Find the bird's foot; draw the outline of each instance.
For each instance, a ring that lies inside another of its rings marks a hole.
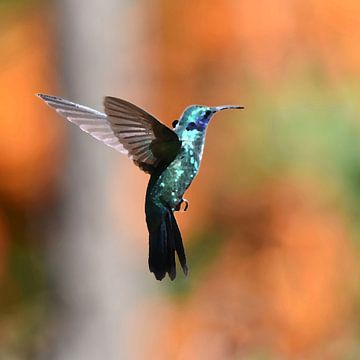
[[[175,208],[175,211],[181,211],[186,212],[189,206],[189,204],[188,200],[184,199],[182,199],[177,205]],[[183,210],[181,210],[181,206],[184,202],[185,204],[185,206]]]
[[[187,199],[182,199],[182,203],[183,201],[185,203],[185,207],[184,207],[183,211],[186,212],[189,206],[189,203]]]

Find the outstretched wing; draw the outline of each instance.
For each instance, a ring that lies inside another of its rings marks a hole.
[[[61,115],[80,127],[84,131],[88,133],[95,138],[122,153],[126,154],[143,170],[150,173],[162,162],[170,162],[177,154],[180,149],[181,144],[176,134],[151,115],[129,102],[111,97],[106,97],[104,102],[106,114],[61,98],[42,94],[37,95],[53,108]]]
[[[126,150],[132,155],[135,163],[141,167],[148,165],[155,166],[161,161],[170,162],[177,154],[181,146],[179,139],[175,132],[170,129],[160,122],[150,114],[138,107],[124,100],[111,97],[105,97],[104,104],[107,118],[111,125],[112,130]]]

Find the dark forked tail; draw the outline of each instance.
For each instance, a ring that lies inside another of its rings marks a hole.
[[[175,218],[173,211],[166,207],[158,206],[153,203],[148,204],[146,213],[146,217],[149,233],[149,257],[148,261],[150,271],[153,272],[157,280],[162,280],[167,272],[171,280],[175,279],[176,273],[175,252],[177,253],[181,266],[185,275],[189,272],[186,263],[186,258],[180,231]]]

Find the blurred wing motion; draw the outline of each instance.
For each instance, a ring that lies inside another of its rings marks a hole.
[[[109,146],[120,152],[128,155],[140,168],[146,172],[152,173],[160,163],[167,162],[171,162],[180,149],[181,144],[176,134],[151,115],[134,105],[123,100],[111,97],[106,97],[104,102],[106,114],[61,98],[42,94],[37,95],[49,105],[56,110],[59,114],[78,126],[84,131]]]

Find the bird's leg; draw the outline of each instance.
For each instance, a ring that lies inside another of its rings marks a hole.
[[[183,202],[185,203],[185,206],[183,211],[186,212],[189,206],[189,204],[188,200],[183,198],[182,201]]]
[[[189,206],[189,204],[188,200],[184,199],[183,199],[176,205],[175,210],[176,211],[181,211],[181,206],[183,202],[184,204],[185,202],[185,206],[183,210],[182,211],[185,212],[186,212]]]

